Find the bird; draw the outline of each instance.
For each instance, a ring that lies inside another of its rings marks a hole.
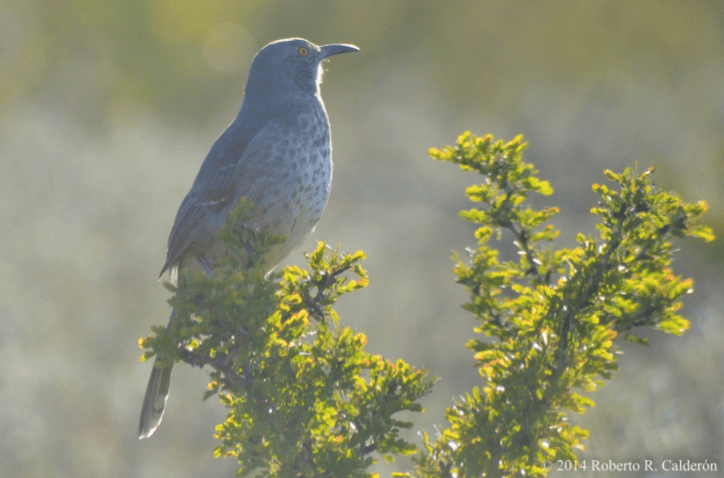
[[[318,46],[302,38],[288,38],[269,43],[256,54],[250,66],[241,107],[236,117],[214,143],[204,160],[192,186],[179,208],[169,237],[167,256],[160,275],[168,272],[170,281],[175,284],[181,271],[201,272],[211,276],[227,251],[216,236],[229,212],[244,198],[253,203],[253,211],[244,225],[285,237],[283,242],[274,246],[264,257],[269,272],[313,231],[327,204],[332,182],[332,147],[329,121],[320,91],[323,71],[322,62],[330,56],[359,50],[356,46],[347,44],[331,44]],[[161,367],[154,364],[144,398],[138,432],[139,439],[150,437],[161,423],[168,395],[173,364]],[[173,321],[175,312],[171,312],[169,324]]]

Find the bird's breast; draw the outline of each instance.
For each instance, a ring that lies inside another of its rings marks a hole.
[[[281,259],[300,244],[310,233],[320,219],[326,206],[331,188],[332,168],[330,129],[327,117],[323,108],[314,109],[309,113],[289,116],[284,119],[270,145],[267,171],[247,197],[254,202],[254,227],[285,237],[285,243],[272,255]]]

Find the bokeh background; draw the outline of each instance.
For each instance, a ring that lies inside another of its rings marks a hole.
[[[451,251],[474,245],[473,228],[456,216],[468,204],[462,189],[479,178],[428,159],[427,148],[448,145],[465,129],[509,139],[520,132],[531,142],[525,156],[557,190],[555,196],[535,200],[536,206],[557,205],[563,210],[554,223],[564,232],[556,246],[572,246],[575,231],[593,232],[591,183],[604,181],[601,170],[656,166],[657,186],[678,192],[686,201],[707,200],[711,209],[706,219],[720,238],[724,235],[724,1],[663,0],[393,2],[378,0],[296,1],[236,1],[0,0],[0,475],[7,477],[201,477],[234,476],[235,461],[211,458],[213,428],[225,415],[217,401],[200,402],[207,372],[178,366],[163,424],[150,440],[136,440],[137,420],[151,364],[139,362],[137,339],[168,319],[167,292],[157,280],[174,216],[212,142],[239,110],[250,59],[266,42],[299,35],[317,43],[348,42],[362,51],[327,61],[323,93],[334,133],[335,183],[325,216],[303,249],[310,250],[317,239],[367,253],[371,287],[342,299],[338,308],[344,322],[368,334],[368,349],[427,368],[441,378],[410,436],[421,429],[433,434],[451,400],[480,382],[464,346],[476,322],[459,307],[467,296],[453,281]],[[651,347],[622,345],[621,371],[593,398],[598,406],[573,420],[591,428],[591,438],[581,458],[623,461],[678,459],[715,462],[724,470],[723,241],[711,244],[683,241],[675,262],[676,272],[695,280],[695,292],[686,298],[683,315],[691,319],[691,330],[681,339],[650,332]],[[384,475],[409,468],[408,460],[376,468]],[[676,474],[619,474],[615,476],[685,476]],[[302,263],[300,250],[287,263]]]

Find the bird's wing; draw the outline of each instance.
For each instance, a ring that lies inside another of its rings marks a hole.
[[[254,186],[254,179],[265,169],[264,165],[269,157],[271,149],[271,141],[278,133],[280,126],[279,119],[268,122],[252,135],[237,134],[231,127],[218,139],[207,156],[191,189],[179,208],[168,242],[167,260],[162,269],[161,275],[180,259],[182,254],[195,243],[202,244],[212,240],[218,229],[218,214],[227,209],[239,197],[249,193],[240,189]],[[240,175],[239,170],[245,171]]]

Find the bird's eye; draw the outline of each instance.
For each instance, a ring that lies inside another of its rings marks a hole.
[[[307,56],[309,52],[307,48],[303,46],[300,46],[298,49],[299,54],[304,57],[306,57]]]

